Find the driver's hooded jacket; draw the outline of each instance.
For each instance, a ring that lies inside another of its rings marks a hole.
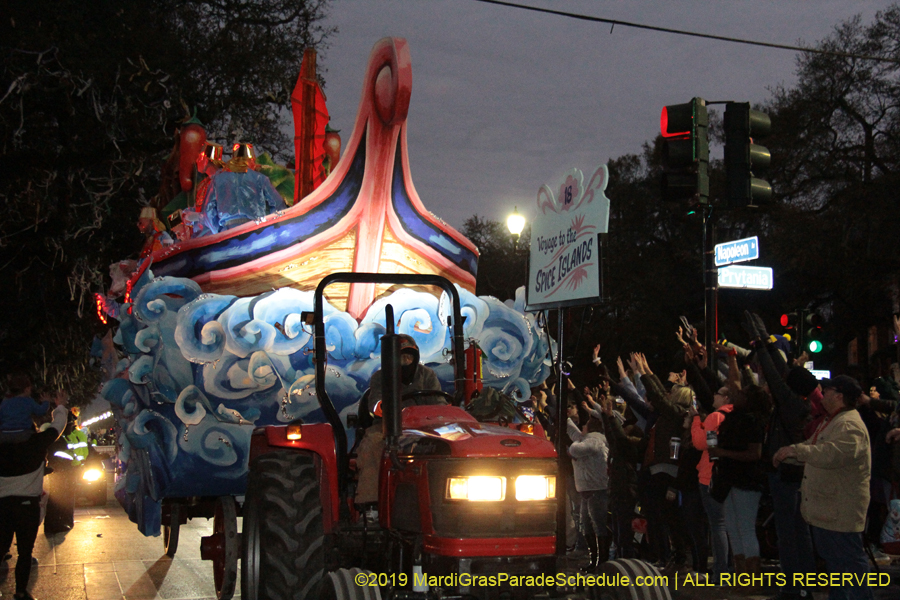
[[[410,383],[401,385],[401,398],[408,393],[421,390],[441,390],[440,382],[432,369],[418,363],[415,373]],[[370,387],[369,406],[373,407],[373,413],[377,416],[381,416],[379,403],[382,399],[382,373],[379,369],[371,378]],[[440,396],[423,396],[416,398],[411,398],[401,401],[401,408],[417,405],[446,404],[446,400]]]

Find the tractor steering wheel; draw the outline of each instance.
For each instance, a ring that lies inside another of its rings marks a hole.
[[[441,390],[417,390],[405,393],[401,397],[401,402],[410,399],[414,399],[431,396],[441,396],[445,398],[450,405],[454,405],[455,399],[453,395]],[[419,405],[417,401],[415,405]]]

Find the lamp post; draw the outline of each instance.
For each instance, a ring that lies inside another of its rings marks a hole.
[[[517,207],[514,207],[514,211],[507,219],[507,226],[514,239],[514,247],[516,247],[526,222],[525,218],[517,212]]]
[[[518,243],[521,234],[525,226],[526,221],[524,217],[517,212],[517,207],[514,207],[514,211],[508,217],[506,222],[508,230],[509,230],[513,238],[514,243],[513,254],[513,260],[515,267],[515,272],[518,272],[519,268],[518,259],[519,259],[518,250]],[[513,293],[513,298],[515,295],[515,291]]]
[[[518,213],[516,206],[513,211],[507,218],[506,223],[514,243],[509,274],[515,275],[514,280],[521,273],[520,256],[518,250],[518,242],[526,223],[525,217]],[[512,289],[512,297],[515,298],[515,293],[518,286],[514,285]],[[525,270],[526,274],[525,279],[528,280],[527,267],[527,260]]]

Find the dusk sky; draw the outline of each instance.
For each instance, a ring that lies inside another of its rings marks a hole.
[[[357,112],[365,67],[372,45],[383,36],[406,37],[411,52],[413,84],[408,123],[411,172],[417,190],[426,207],[458,229],[473,214],[501,220],[516,206],[530,218],[539,186],[554,183],[572,166],[590,175],[597,166],[623,154],[635,153],[658,133],[660,108],[699,96],[708,100],[766,102],[775,86],[794,86],[797,53],[634,29],[587,22],[467,0],[333,0],[328,24],[340,28],[318,62],[324,72],[331,123],[348,140]],[[611,2],[593,0],[518,0],[518,3],[612,19],[783,44],[815,45],[839,24],[859,13],[866,24],[893,2],[832,0],[690,0]]]

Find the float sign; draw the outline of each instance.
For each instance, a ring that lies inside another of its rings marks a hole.
[[[717,244],[714,248],[715,254],[714,253],[715,266],[719,267],[735,263],[758,259],[759,257],[759,249],[758,236],[754,237]]]
[[[595,303],[601,300],[599,234],[608,232],[610,202],[604,192],[608,183],[608,168],[603,164],[593,174],[585,185],[582,171],[573,168],[565,174],[555,191],[545,184],[539,189],[537,200],[537,216],[532,224],[529,278],[526,294],[526,310],[538,310]]]
[[[771,268],[763,267],[733,266],[733,265],[718,269],[718,286],[724,288],[730,288],[760,290],[771,290],[773,287],[773,272]]]

